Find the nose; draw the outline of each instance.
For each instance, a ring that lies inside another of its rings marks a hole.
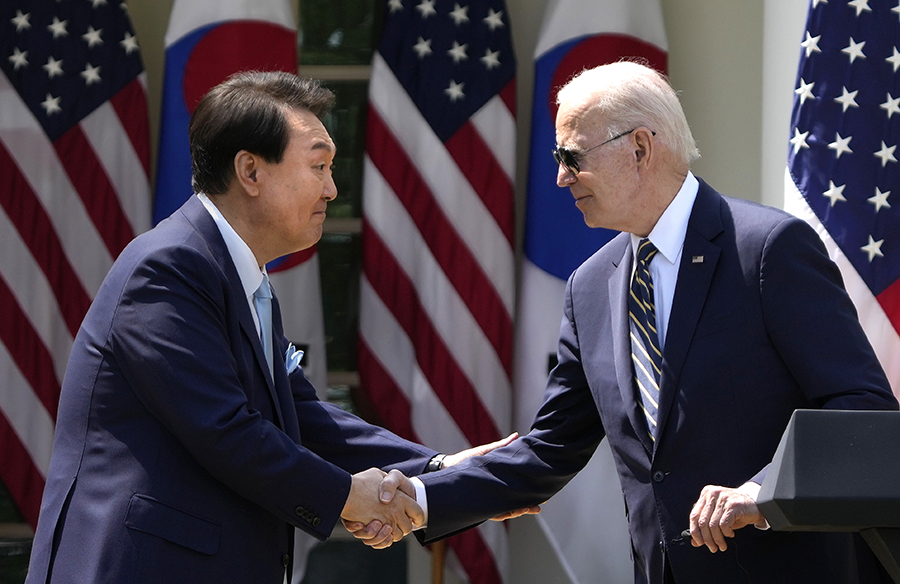
[[[337,190],[336,185],[333,178],[333,175],[329,174],[324,187],[322,199],[323,198],[328,202],[334,200],[337,196]]]
[[[557,181],[557,185],[561,187],[571,186],[570,185],[577,181],[577,175],[560,163],[558,166]]]

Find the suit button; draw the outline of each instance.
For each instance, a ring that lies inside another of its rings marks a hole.
[[[300,506],[298,506],[295,510],[296,515],[300,516],[298,517],[303,517],[305,512],[306,512],[304,508]]]
[[[319,517],[315,517],[312,522],[312,526],[314,527],[318,527],[321,521]]]
[[[289,565],[290,561],[290,557],[287,553],[282,556],[282,564],[286,569]]]
[[[661,471],[658,470],[654,472],[653,476],[653,480],[658,483],[662,482],[665,478],[665,474]]]

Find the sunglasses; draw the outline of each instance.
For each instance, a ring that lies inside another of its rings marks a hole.
[[[578,159],[588,153],[604,145],[634,132],[638,128],[634,128],[625,132],[619,134],[595,146],[580,152],[575,152],[565,147],[558,147],[552,150],[553,155],[556,162],[564,167],[575,175],[579,174],[580,170]],[[656,132],[651,131],[652,135],[655,136]]]

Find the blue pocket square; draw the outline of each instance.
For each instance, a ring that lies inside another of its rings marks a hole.
[[[304,351],[298,349],[290,342],[285,354],[285,365],[288,376],[300,366],[300,363],[304,355]]]

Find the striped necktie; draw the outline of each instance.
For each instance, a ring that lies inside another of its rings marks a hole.
[[[651,439],[655,441],[659,398],[659,385],[662,359],[656,327],[656,320],[654,300],[654,288],[649,270],[649,264],[659,250],[646,238],[639,243],[637,261],[629,295],[629,315],[635,388],[641,407],[646,419]]]
[[[272,294],[271,289],[267,275],[263,273],[263,279],[259,287],[254,293],[254,301],[260,325],[260,338],[264,351],[265,356],[270,373],[274,380],[272,329]]]

